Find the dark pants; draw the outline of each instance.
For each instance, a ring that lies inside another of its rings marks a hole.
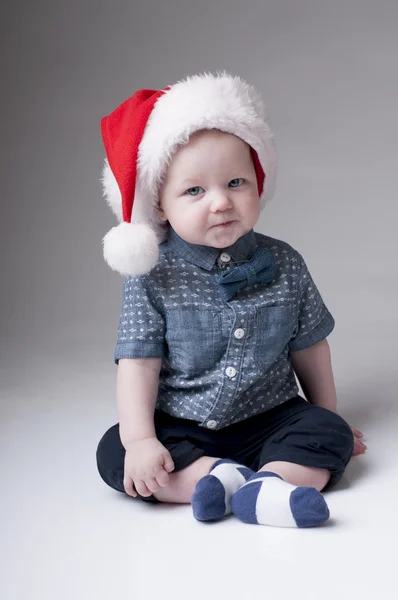
[[[155,411],[155,426],[158,439],[169,450],[175,466],[175,471],[180,471],[203,456],[219,458],[229,458],[256,471],[271,461],[285,461],[302,465],[326,469],[332,474],[326,488],[334,486],[340,479],[352,455],[354,441],[351,429],[341,417],[325,409],[312,405],[298,396],[266,412],[220,430],[214,431],[201,427],[194,421],[175,418],[163,412]],[[103,480],[114,489],[123,492],[124,464],[125,451],[120,440],[118,425],[113,425],[102,438],[97,448],[97,463],[99,472]],[[147,501],[157,501],[152,497],[143,499]]]

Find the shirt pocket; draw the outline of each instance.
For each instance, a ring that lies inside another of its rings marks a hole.
[[[292,307],[288,305],[275,306],[257,308],[254,323],[254,361],[261,372],[266,372],[284,351],[289,343],[293,333],[293,316]]]
[[[167,343],[167,351],[166,358],[171,368],[189,376],[198,374],[209,369],[213,369],[222,349],[221,316],[219,312],[202,310],[191,310],[171,309],[167,314],[165,339]]]

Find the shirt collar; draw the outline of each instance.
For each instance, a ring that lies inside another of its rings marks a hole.
[[[252,230],[241,237],[232,245],[228,247],[219,249],[207,246],[198,245],[189,243],[184,240],[170,227],[166,243],[169,249],[179,256],[191,263],[208,271],[212,269],[217,259],[222,252],[226,252],[230,255],[234,262],[243,262],[249,260],[253,254],[257,246],[255,232]]]

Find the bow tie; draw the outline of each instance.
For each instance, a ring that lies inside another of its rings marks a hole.
[[[249,262],[243,264],[232,268],[221,275],[215,276],[218,283],[221,295],[224,301],[230,300],[238,291],[246,286],[250,286],[261,283],[269,283],[274,279],[275,271],[275,261],[273,255],[268,251],[263,248],[258,248]]]

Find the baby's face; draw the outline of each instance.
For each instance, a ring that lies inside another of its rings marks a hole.
[[[256,175],[249,145],[234,135],[213,130],[194,133],[187,144],[178,149],[171,161],[159,193],[160,208],[159,215],[162,220],[168,221],[179,236],[189,243],[221,248],[228,247],[253,228],[259,217],[260,205]]]

